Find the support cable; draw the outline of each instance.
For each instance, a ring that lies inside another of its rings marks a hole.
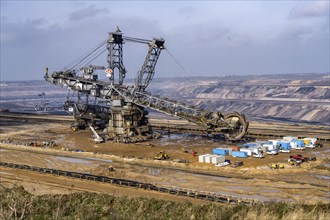
[[[70,69],[74,69],[80,62],[84,60],[94,52],[104,45],[107,41],[108,40],[103,40],[101,43],[97,44],[97,46],[91,49],[84,54],[79,57],[64,67],[64,70]]]
[[[81,65],[84,67],[86,67],[90,64],[97,58],[107,50],[107,48],[106,48],[102,50],[97,54],[93,57],[90,57],[90,59],[84,62],[85,63]]]

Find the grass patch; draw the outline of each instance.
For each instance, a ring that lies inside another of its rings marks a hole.
[[[252,205],[245,205],[241,204],[235,205],[215,204],[217,203],[196,205],[189,202],[176,202],[164,200],[140,198],[116,197],[111,195],[83,192],[75,193],[64,195],[51,195],[35,196],[25,191],[23,187],[6,188],[0,185],[0,218],[3,219],[119,219],[156,219],[199,219],[210,219],[225,220],[230,219],[234,220],[249,219],[285,219],[289,220],[314,219],[330,219],[329,208],[329,204],[319,204],[313,205],[281,203],[273,203],[265,204],[259,203]]]

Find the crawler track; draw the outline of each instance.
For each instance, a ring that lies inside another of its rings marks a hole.
[[[33,166],[18,164],[4,162],[0,162],[0,166],[11,168],[24,170],[46,174],[49,174],[57,176],[61,176],[73,178],[90,181],[129,187],[142,189],[152,191],[157,191],[161,193],[165,193],[173,195],[187,197],[204,200],[215,202],[225,203],[232,204],[242,203],[247,204],[252,204],[254,201],[246,199],[241,199],[234,197],[223,195],[219,195],[213,194],[206,192],[198,192],[186,189],[182,189],[178,188],[157,186],[153,184],[146,183],[130,180],[114,178],[103,176],[95,175],[84,173],[68,171]]]

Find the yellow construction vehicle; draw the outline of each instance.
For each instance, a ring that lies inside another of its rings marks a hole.
[[[282,164],[271,164],[270,168],[271,167],[273,169],[283,169],[284,167],[284,165]]]
[[[165,160],[171,157],[168,156],[170,155],[168,155],[162,151],[161,152],[157,154],[154,158],[156,160]]]

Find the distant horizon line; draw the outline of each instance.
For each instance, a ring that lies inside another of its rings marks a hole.
[[[237,77],[241,76],[245,77],[254,76],[265,76],[288,75],[308,75],[312,74],[323,75],[329,75],[329,79],[330,77],[330,72],[310,72],[308,73],[284,73],[268,74],[262,73],[264,74],[245,74],[247,75],[241,74],[232,74],[221,76],[180,76],[172,77],[173,76],[165,77],[164,76],[160,77],[155,76],[153,79],[172,79],[191,78],[220,78]],[[42,79],[37,79],[17,80],[4,80],[0,79],[0,83],[11,82],[18,82],[37,81],[45,81]],[[125,78],[125,80],[134,80],[137,78]],[[101,79],[104,80],[106,79]]]

